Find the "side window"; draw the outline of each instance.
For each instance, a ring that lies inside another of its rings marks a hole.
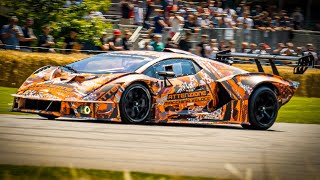
[[[186,76],[196,74],[200,69],[200,67],[191,60],[181,59],[167,59],[169,60],[165,60],[153,65],[155,73],[162,71],[165,71],[167,66],[172,65],[173,67],[173,72],[175,73],[176,77]],[[145,73],[149,68],[143,73],[145,74],[147,73]],[[157,78],[161,78],[161,79],[163,78],[159,77]]]
[[[154,78],[158,78],[157,74],[156,74],[153,66],[150,66],[150,67],[146,69],[143,73],[143,74]]]
[[[194,62],[192,62],[195,69],[196,74],[197,73],[202,69],[199,65]]]

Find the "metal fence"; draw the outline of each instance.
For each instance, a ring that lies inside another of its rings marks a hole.
[[[281,43],[292,42],[296,46],[304,46],[309,43],[312,43],[316,49],[320,49],[320,32],[295,30],[291,31],[263,31],[254,29],[248,30],[250,29],[243,29],[221,28],[209,29],[203,28],[200,33],[202,34],[206,34],[212,39],[217,39],[218,41],[225,40],[236,40],[236,49],[240,51],[241,42],[246,42],[259,44],[260,43],[266,43],[274,49],[277,45],[277,43]],[[195,37],[197,37],[196,41],[199,41],[200,36],[199,35]]]
[[[242,42],[254,43],[256,44],[263,43],[267,43],[274,50],[279,42],[283,43],[292,42],[296,46],[300,46],[304,47],[306,44],[311,43],[313,44],[316,50],[320,50],[320,32],[312,31],[292,30],[294,31],[263,31],[254,29],[248,30],[243,29],[223,28],[219,28],[211,29],[203,28],[200,32],[196,33],[192,33],[192,42],[194,47],[200,42],[201,34],[207,34],[210,39],[217,39],[217,41],[226,40],[235,40],[236,44],[236,50],[240,51]],[[168,28],[164,28],[162,35],[163,42],[166,43],[168,37],[170,37],[169,33],[170,31],[170,27],[166,27]],[[185,29],[179,33],[179,37],[175,36],[175,41],[180,39],[185,33],[186,29]],[[119,25],[120,29],[123,28],[128,29],[128,27]],[[138,28],[138,26],[132,26],[131,29]]]
[[[262,43],[266,43],[271,46],[272,49],[276,49],[277,43],[283,42],[281,43],[292,42],[296,46],[304,46],[309,43],[313,44],[316,50],[320,51],[320,32],[314,31],[304,31],[300,30],[286,31],[262,31],[254,29],[249,30],[241,29],[223,28],[219,28],[211,29],[203,28],[199,33],[193,33],[191,42],[193,45],[193,51],[195,48],[196,44],[200,42],[201,34],[207,34],[210,39],[217,39],[218,42],[222,40],[235,40],[236,44],[236,50],[240,52],[242,42],[255,43],[257,44]],[[117,28],[123,31],[126,30],[132,31],[133,35],[130,39],[131,48],[134,50],[140,49],[138,47],[138,42],[144,37],[141,37],[142,27],[134,25],[126,25],[116,24]],[[77,52],[80,52],[94,54],[103,52],[89,42],[85,42],[82,49]],[[169,36],[170,38],[170,27],[166,27],[168,28],[164,28],[162,35],[163,42],[166,43]],[[172,40],[178,42],[185,33],[187,29],[185,29],[178,35],[174,36]],[[32,51],[36,51],[39,49],[47,49],[42,47],[29,47]],[[111,37],[113,33],[111,29],[106,33]],[[57,48],[53,48],[58,52],[62,49]],[[22,49],[27,47],[19,47]]]

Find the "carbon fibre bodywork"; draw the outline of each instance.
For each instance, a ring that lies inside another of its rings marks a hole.
[[[279,76],[260,73],[252,73],[227,65],[211,60],[191,55],[163,52],[164,53],[154,52],[130,51],[128,52],[118,52],[118,54],[131,55],[137,55],[153,57],[149,62],[139,68],[135,72],[129,73],[101,74],[81,73],[76,73],[67,71],[60,67],[48,66],[41,68],[34,73],[22,84],[17,93],[13,95],[15,97],[13,111],[41,114],[47,114],[59,117],[66,117],[90,119],[99,119],[111,121],[121,122],[121,116],[119,105],[123,93],[127,87],[134,83],[140,83],[147,87],[152,97],[152,118],[148,121],[158,123],[195,123],[206,124],[225,123],[248,124],[248,105],[252,92],[259,86],[268,86],[276,93],[279,104],[282,105],[288,102],[297,89],[299,84],[297,82],[286,80]],[[172,86],[165,86],[164,80],[142,74],[147,68],[167,59],[184,59],[191,60],[201,68],[194,74],[169,79]],[[90,107],[84,114],[83,107]]]

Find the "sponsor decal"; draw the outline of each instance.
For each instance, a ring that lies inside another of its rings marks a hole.
[[[204,97],[191,98],[185,99],[179,99],[165,102],[164,105],[168,105],[179,104],[189,103],[193,102],[197,102],[208,101],[210,98],[210,96],[208,96]]]
[[[167,99],[168,101],[173,100],[181,99],[194,98],[198,97],[207,96],[208,94],[208,92],[206,91],[198,91],[194,92],[182,93],[173,94],[169,94]]]
[[[167,101],[163,104],[168,105],[177,104],[188,103],[197,102],[208,101],[210,98],[208,91],[197,91],[195,92],[181,93],[173,94],[169,94],[167,97]]]

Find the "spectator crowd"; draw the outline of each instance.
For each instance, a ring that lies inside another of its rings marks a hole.
[[[192,50],[192,34],[200,34],[201,29],[230,28],[229,32],[233,37],[233,29],[242,29],[243,37],[250,36],[249,30],[256,29],[264,33],[264,36],[267,40],[269,32],[283,31],[287,31],[289,35],[292,30],[301,30],[304,23],[304,17],[299,6],[290,14],[285,10],[278,10],[276,5],[262,6],[258,4],[254,5],[248,5],[245,1],[241,1],[235,8],[231,8],[228,4],[226,0],[207,1],[198,3],[183,1],[171,0],[167,0],[160,1],[161,6],[157,6],[157,8],[152,8],[153,1],[147,0],[145,10],[143,7],[143,1],[136,1],[122,0],[121,5],[122,19],[126,19],[127,24],[131,22],[136,25],[141,25],[150,32],[148,37],[140,42],[140,49],[149,50],[162,51],[165,47],[172,48],[178,48],[187,51],[195,52],[198,55],[214,59],[218,51],[229,50],[236,53],[236,42],[232,38],[218,41],[217,39],[209,39],[208,35],[203,34],[199,43]],[[265,41],[259,44],[251,43],[247,42],[241,42],[241,48],[239,52],[257,54],[269,54],[289,56],[300,56],[312,53],[317,61],[318,56],[312,43],[305,44],[305,47],[297,46],[290,42],[278,43],[276,48],[272,49]],[[178,43],[174,43],[171,38],[178,32],[184,34],[184,38]],[[164,34],[164,29],[169,29],[169,34],[166,45],[162,44],[161,37]],[[155,15],[150,21],[150,11],[154,11]],[[132,15],[134,22],[130,21],[130,11],[133,11]],[[144,16],[143,10],[147,11]]]
[[[154,9],[154,1],[150,0],[145,1],[129,0],[122,0],[120,7],[122,18],[122,24],[130,24],[130,18],[133,18],[133,23],[137,25],[143,25],[147,28],[153,25],[155,33],[159,33],[163,28],[168,26],[172,28],[172,32],[177,32],[182,30],[182,28],[191,29],[195,31],[201,28],[234,28],[257,29],[266,31],[270,31],[298,29],[302,29],[304,22],[304,16],[302,13],[300,8],[298,7],[290,14],[285,10],[278,10],[276,5],[260,6],[262,5],[257,4],[253,6],[249,5],[244,1],[241,1],[233,10],[230,6],[230,1],[235,7],[234,1],[226,0],[206,1],[197,3],[192,1],[170,0],[159,0],[161,5]],[[152,20],[151,24],[148,25],[152,11],[156,11],[157,15]]]
[[[46,25],[42,26],[42,33],[37,37],[34,33],[32,28],[33,24],[33,19],[29,18],[26,19],[24,26],[21,27],[17,25],[19,20],[15,15],[9,18],[9,23],[1,28],[0,44],[0,48],[3,48],[11,50],[18,50],[28,52],[34,51],[43,52],[48,52],[55,53],[56,45],[55,41],[52,35],[50,35],[51,29],[50,25]],[[125,50],[129,50],[129,46],[128,42],[132,32],[125,31],[123,38],[121,31],[115,28],[113,38],[108,38],[107,33],[103,33],[100,39],[102,45],[98,48],[102,51],[108,51],[112,50],[116,51]],[[62,46],[60,47],[61,53],[65,54],[69,54],[75,52],[79,52],[83,47],[83,43],[80,41],[78,39],[79,32],[75,29],[70,29],[69,33],[64,39]],[[31,46],[31,43],[36,44],[36,48]]]
[[[276,5],[263,6],[258,4],[254,5],[250,5],[243,0],[234,8],[230,7],[227,0],[206,1],[198,3],[190,1],[164,0],[160,1],[161,6],[152,9],[152,5],[155,1],[147,0],[145,9],[143,8],[143,1],[135,1],[123,0],[121,3],[122,18],[125,18],[127,23],[129,23],[130,16],[122,16],[126,14],[130,15],[130,11],[133,11],[132,16],[134,20],[132,24],[140,25],[149,30],[149,40],[143,39],[140,45],[140,49],[162,51],[165,47],[182,49],[182,50],[195,52],[198,55],[214,59],[217,52],[225,50],[236,51],[236,42],[231,38],[218,41],[217,39],[209,39],[208,35],[203,34],[199,43],[192,50],[192,35],[201,31],[201,29],[229,28],[232,30],[224,33],[234,34],[233,29],[241,29],[244,37],[250,36],[249,31],[253,28],[264,33],[264,36],[267,40],[269,32],[283,31],[287,31],[290,36],[292,30],[302,30],[304,23],[304,17],[299,7],[295,8],[290,14],[285,10],[278,10]],[[265,42],[261,42],[260,44],[250,43],[249,38],[244,38],[247,42],[241,42],[241,47],[240,51],[244,53],[261,54],[269,54],[291,56],[300,56],[312,53],[317,61],[318,56],[312,43],[305,44],[305,47],[297,46],[290,42],[278,43],[277,47],[273,49]],[[171,38],[178,32],[185,34],[183,39],[178,43],[174,43]],[[165,46],[159,38],[164,35],[164,29],[169,29],[169,37]],[[154,11],[156,15],[150,20],[150,11]],[[143,15],[146,9],[145,18]]]

